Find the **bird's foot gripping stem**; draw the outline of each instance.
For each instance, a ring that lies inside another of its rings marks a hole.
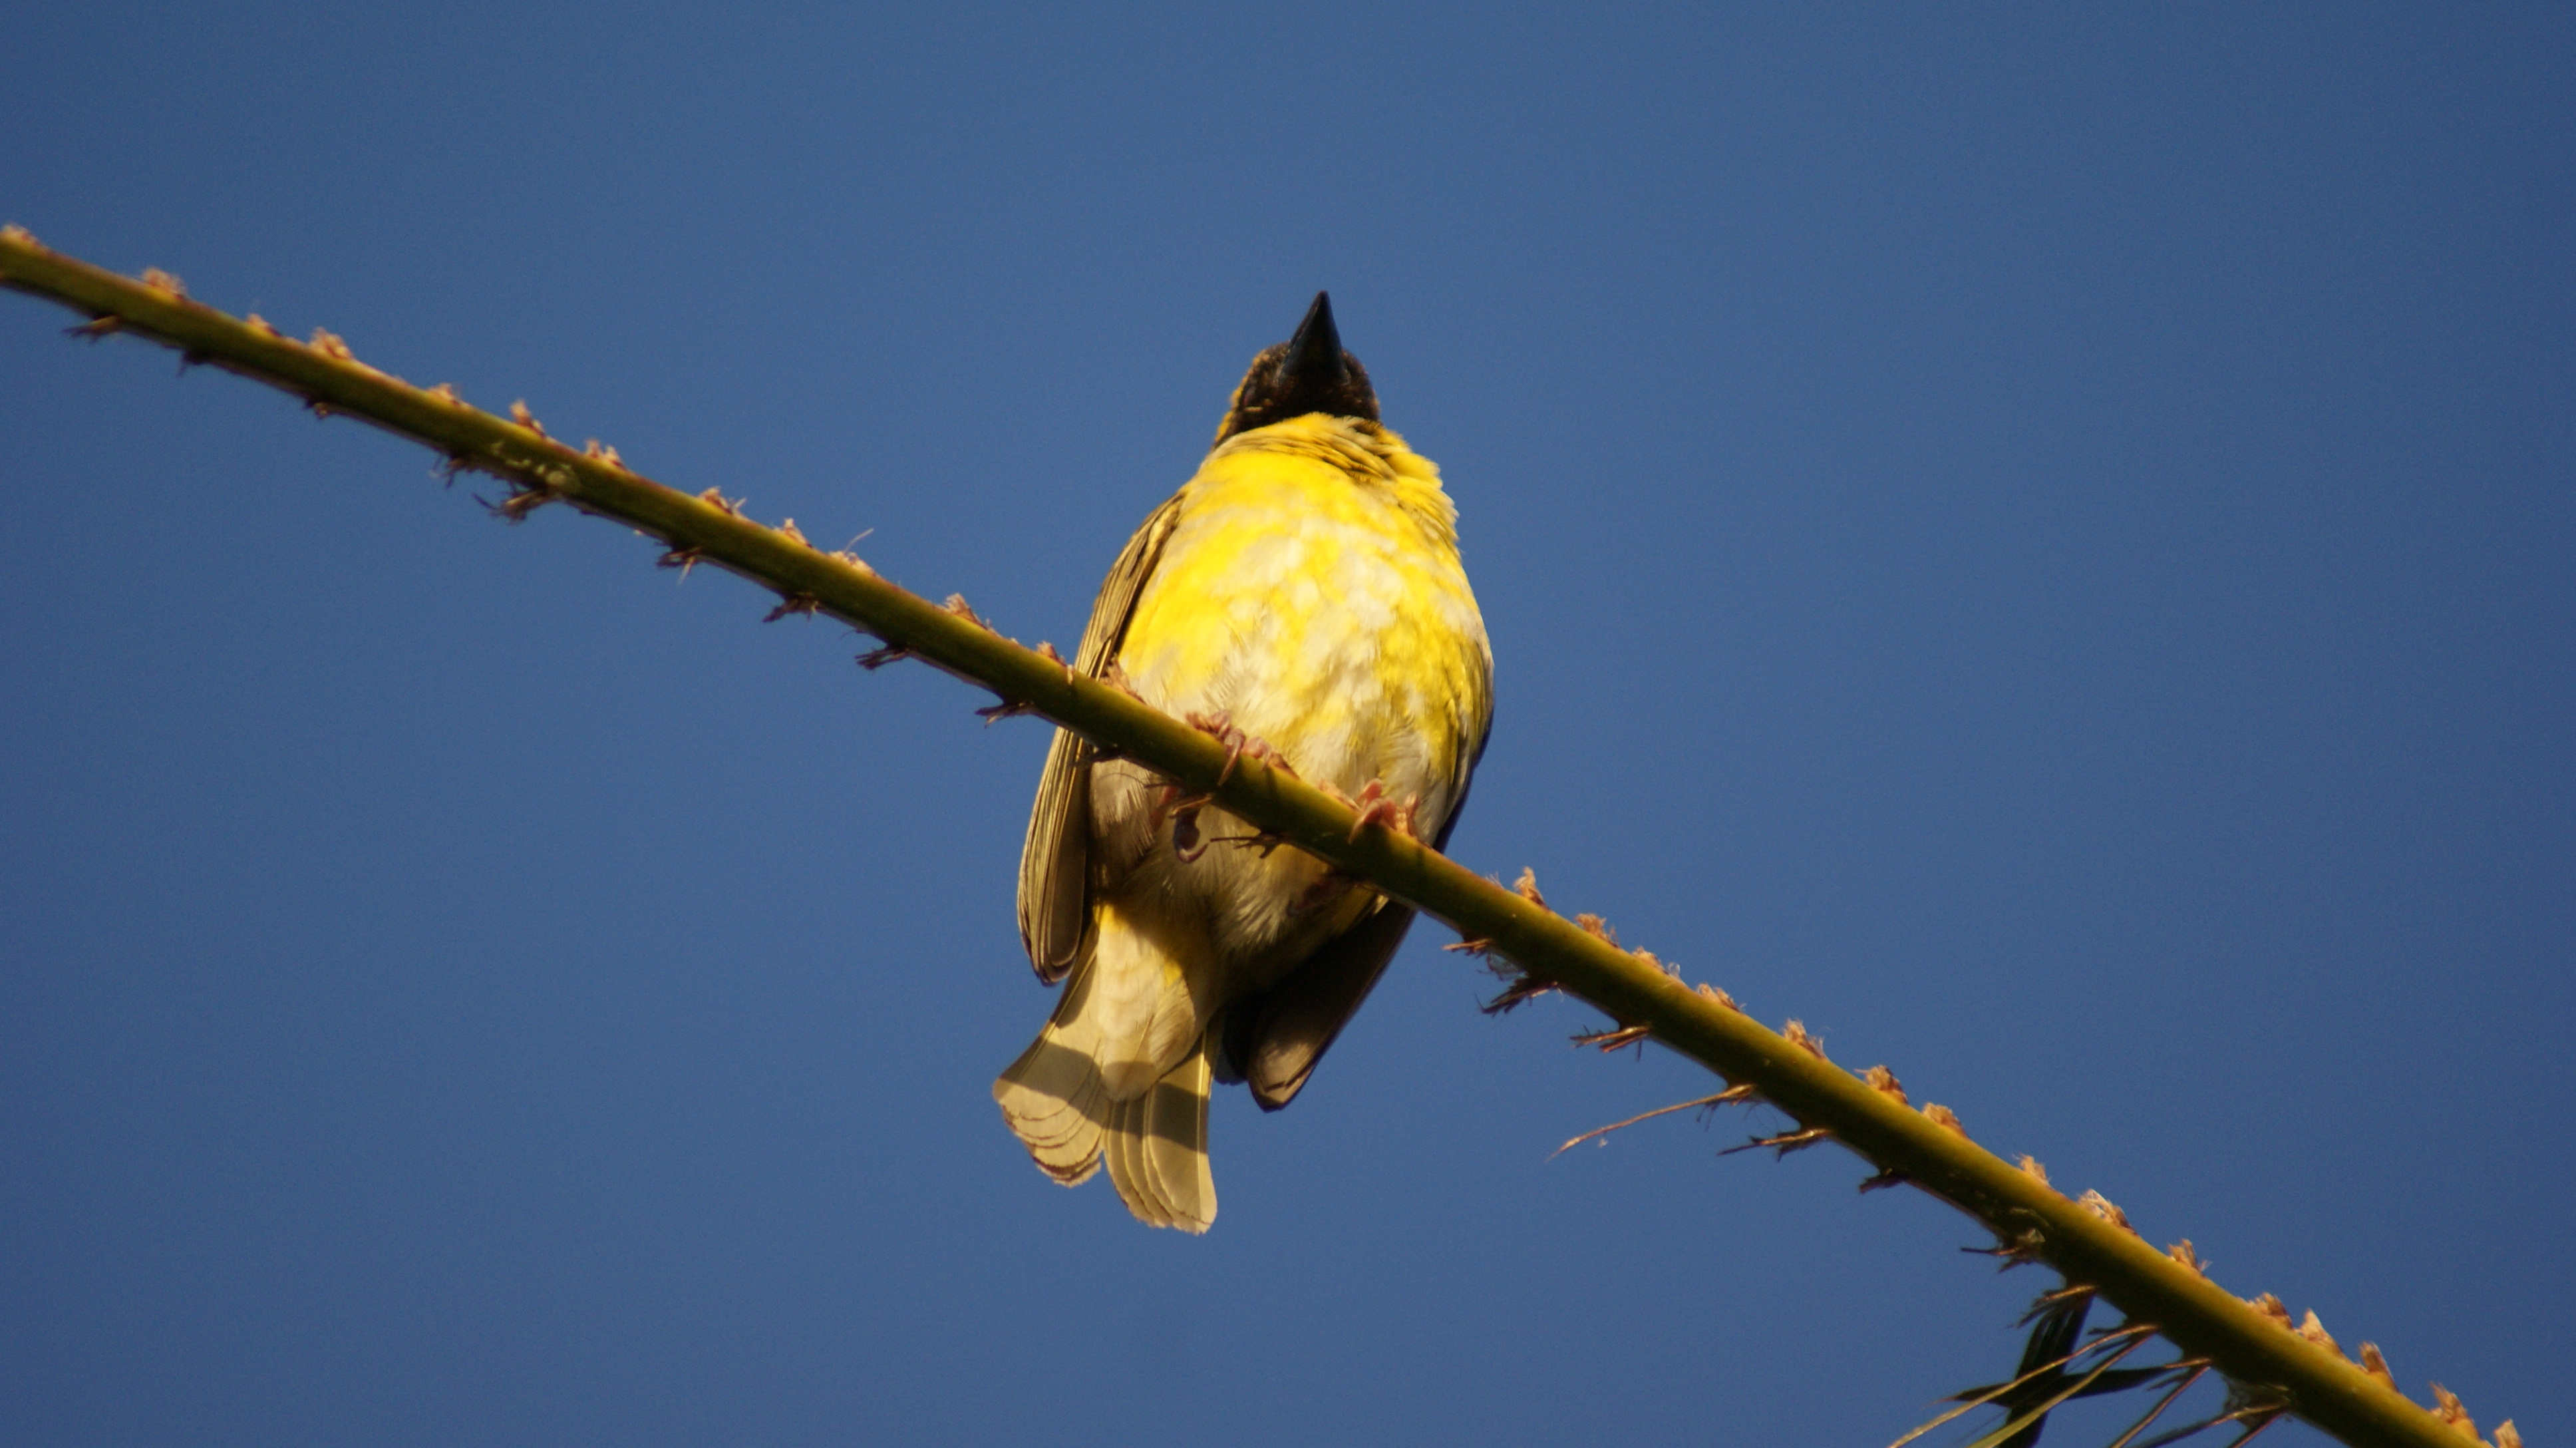
[[[1211,791],[1221,788],[1230,780],[1239,762],[1246,757],[1261,761],[1274,769],[1295,778],[1296,772],[1285,755],[1271,745],[1234,725],[1225,710],[1210,713],[1190,712],[1183,721],[1225,745],[1226,757]],[[1174,855],[1183,864],[1194,862],[1214,840],[1201,836],[1198,813],[1213,800],[1213,792],[1186,797],[1178,784],[1166,784],[1161,808],[1168,811],[1172,822]],[[1263,833],[1223,837],[1226,842],[1257,847],[1265,856],[1285,840],[1275,835]]]
[[[1348,836],[1349,841],[1356,842],[1370,824],[1379,824],[1408,839],[1418,839],[1415,829],[1415,819],[1420,802],[1418,795],[1398,801],[1386,792],[1382,782],[1372,779],[1356,798],[1347,797],[1328,785],[1323,787],[1325,792],[1354,810],[1356,817]]]
[[[1227,711],[1221,709],[1210,713],[1191,712],[1184,716],[1184,722],[1217,740],[1226,747],[1227,753],[1214,787],[1221,788],[1231,777],[1240,760],[1250,757],[1295,778],[1296,772],[1284,754],[1263,740],[1249,734],[1233,724]]]

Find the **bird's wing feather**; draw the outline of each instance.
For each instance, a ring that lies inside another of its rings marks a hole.
[[[1415,915],[1413,908],[1387,900],[1356,923],[1325,943],[1260,1000],[1237,1005],[1237,1012],[1251,1007],[1249,1029],[1241,1051],[1229,1050],[1258,1104],[1266,1111],[1282,1109],[1304,1086],[1318,1061],[1372,989],[1401,942]]]
[[[1050,748],[1025,839],[1018,893],[1018,915],[1024,943],[1039,978],[1053,984],[1078,961],[1088,926],[1089,802],[1092,746],[1071,731],[1059,728]],[[1127,544],[1102,585],[1073,666],[1082,674],[1099,678],[1116,657],[1137,600],[1178,517],[1179,493],[1154,512]]]

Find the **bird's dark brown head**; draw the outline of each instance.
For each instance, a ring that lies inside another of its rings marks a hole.
[[[1258,353],[1235,393],[1215,440],[1221,442],[1241,432],[1317,412],[1375,422],[1379,419],[1378,402],[1365,371],[1357,359],[1342,349],[1326,292],[1319,292],[1291,340]]]

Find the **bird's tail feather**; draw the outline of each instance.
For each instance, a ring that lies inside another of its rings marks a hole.
[[[1105,1160],[1120,1198],[1139,1220],[1196,1234],[1205,1232],[1214,1220],[1216,1200],[1207,1150],[1207,1117],[1213,1077],[1212,1043],[1205,1032],[1182,1060],[1132,1099],[1112,1100],[1096,1061],[1100,1030],[1085,1013],[1089,971],[1078,972],[1044,1031],[995,1082],[993,1094],[1008,1124],[1043,1171],[1068,1187],[1086,1181]]]
[[[1194,1234],[1206,1232],[1216,1215],[1216,1198],[1207,1149],[1207,1119],[1213,1072],[1209,1042],[1203,1037],[1185,1059],[1133,1100],[1110,1103],[1106,1111],[1105,1150],[1113,1184],[1133,1215],[1149,1224],[1176,1228]]]
[[[1086,971],[1070,983],[1056,1013],[1035,1041],[997,1079],[992,1092],[1009,1125],[1044,1172],[1069,1187],[1087,1180],[1100,1166],[1104,1123],[1111,1108],[1094,1062],[1097,1028],[1082,1013],[1088,984]]]

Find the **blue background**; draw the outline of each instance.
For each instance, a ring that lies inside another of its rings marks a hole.
[[[165,266],[214,305],[344,334],[367,361],[613,444],[651,476],[725,490],[935,597],[959,589],[1010,634],[1070,645],[1124,536],[1194,465],[1241,366],[1326,285],[1396,427],[1446,469],[1498,656],[1500,721],[1454,853],[1576,909],[1960,1113],[1979,1139],[2116,1198],[2157,1243],[2189,1235],[2233,1291],[2273,1291],[2543,1443],[2576,1440],[2565,1369],[2576,941],[2576,25],[2565,6],[1640,9],[1547,20],[1457,9],[587,11],[475,6],[274,11],[18,5],[0,53],[0,218],[120,271]],[[1702,1441],[1884,1443],[1944,1392],[2002,1374],[2039,1273],[1994,1274],[1972,1223],[1913,1193],[1857,1195],[1852,1157],[1713,1157],[1776,1116],[1670,1117],[1551,1160],[1569,1135],[1708,1088],[1687,1062],[1568,1050],[1596,1016],[1558,1000],[1487,1020],[1488,981],[1423,929],[1295,1108],[1267,1119],[1230,1094],[1213,1122],[1223,1218],[1203,1241],[1139,1228],[1100,1184],[1065,1194],[1030,1169],[986,1093],[1049,1007],[1017,947],[1010,890],[1044,729],[972,719],[984,697],[918,666],[862,675],[839,628],[758,621],[769,600],[721,574],[676,579],[624,530],[560,514],[505,529],[405,444],[129,342],[76,346],[54,308],[0,297],[0,1438],[68,1443]]]

